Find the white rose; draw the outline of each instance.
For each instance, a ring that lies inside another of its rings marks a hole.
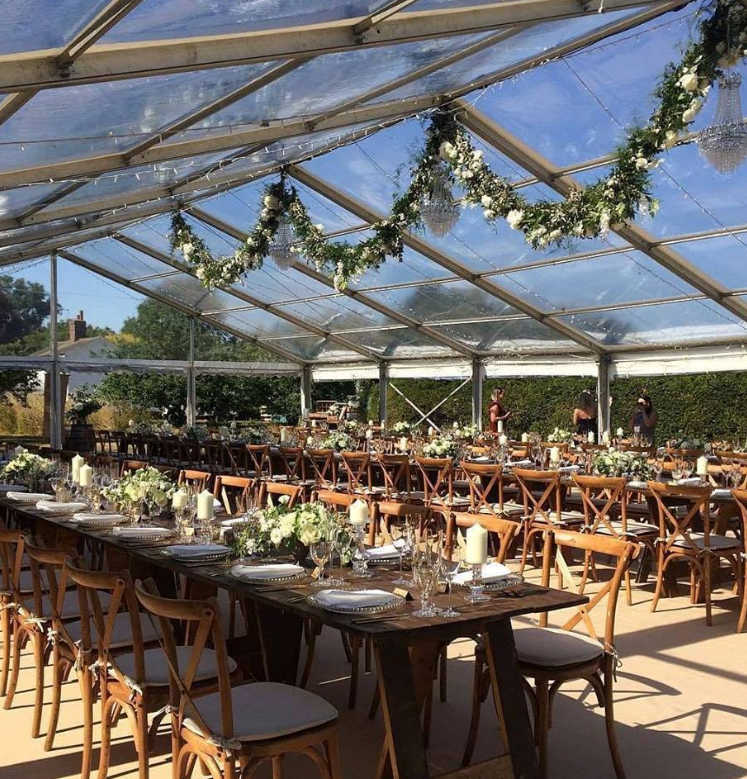
[[[692,108],[688,108],[687,110],[683,112],[682,117],[683,122],[687,124],[693,121],[696,118],[698,111]]]
[[[474,150],[472,154],[473,160],[477,161],[481,160],[483,156],[483,152],[480,150]]]
[[[670,130],[666,132],[665,139],[663,143],[664,148],[669,149],[673,147],[677,141],[678,135],[675,131]]]
[[[647,169],[648,165],[648,161],[645,157],[639,156],[635,159],[636,169]]]
[[[698,88],[699,80],[696,74],[692,72],[687,72],[678,81],[679,85],[688,92],[695,92]]]
[[[496,216],[496,212],[491,209],[485,209],[483,213],[485,219],[490,220],[494,219]]]
[[[455,150],[452,144],[447,141],[441,143],[439,150],[439,156],[444,160],[448,160],[452,158],[455,154]]]
[[[318,530],[313,524],[309,523],[302,527],[299,534],[299,539],[301,543],[308,546],[320,540],[320,534]]]
[[[512,229],[518,229],[519,226],[524,216],[523,211],[514,209],[509,211],[506,217],[506,220]]]
[[[193,251],[194,247],[192,243],[186,243],[182,244],[181,248],[183,255],[187,260],[189,257]]]
[[[491,197],[487,195],[483,195],[481,198],[481,203],[485,208],[489,208],[492,205],[493,201]]]
[[[284,537],[280,528],[274,528],[270,533],[270,540],[274,546],[279,546],[284,539]]]
[[[279,207],[280,203],[276,197],[272,195],[268,195],[263,198],[263,203],[266,208],[270,210],[275,210]]]

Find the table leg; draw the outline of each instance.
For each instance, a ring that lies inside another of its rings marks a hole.
[[[489,623],[486,630],[486,650],[496,711],[505,744],[510,754],[515,779],[537,779],[539,775],[538,761],[525,697],[518,662],[510,618]]]
[[[281,609],[257,603],[254,606],[256,618],[256,624],[266,664],[269,680],[295,685],[298,677],[298,668],[303,627],[303,619],[299,616]]]
[[[426,779],[430,776],[428,767],[423,733],[420,718],[422,708],[428,693],[432,689],[434,670],[441,642],[437,641],[420,642],[409,648],[406,638],[378,640],[375,645],[379,689],[386,732],[385,740],[379,762],[377,777],[392,777],[396,779]]]

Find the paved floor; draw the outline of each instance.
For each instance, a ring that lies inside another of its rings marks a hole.
[[[706,627],[703,606],[692,606],[683,589],[680,597],[662,600],[656,614],[650,613],[651,587],[635,589],[632,608],[621,601],[618,611],[618,646],[622,660],[615,692],[618,735],[629,779],[641,777],[661,779],[734,779],[747,776],[747,634],[735,635],[737,599],[726,588],[715,592],[714,626]],[[0,710],[0,778],[5,779],[60,779],[79,776],[80,724],[76,683],[65,686],[58,740],[52,752],[43,752],[43,739],[31,740],[30,733],[33,676],[30,656],[26,656],[16,701],[11,711]],[[341,723],[344,776],[359,779],[371,776],[382,733],[381,716],[371,722],[366,715],[375,678],[371,674],[361,680],[358,710],[347,712],[348,669],[338,636],[328,631],[322,637],[311,688],[334,703],[342,712]],[[562,689],[556,700],[550,740],[551,777],[559,779],[613,777],[600,710],[594,707],[589,688],[577,683]],[[450,647],[448,702],[435,705],[430,757],[435,774],[456,767],[467,731],[472,672],[473,643],[465,640]],[[109,778],[138,776],[126,719],[122,719],[116,730]],[[496,754],[495,718],[489,702],[484,707],[476,760]],[[151,762],[153,779],[171,777],[166,737]],[[315,775],[303,762],[287,761],[287,779],[304,779]]]

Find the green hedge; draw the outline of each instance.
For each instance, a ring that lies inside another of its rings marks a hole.
[[[637,397],[645,389],[651,397],[660,417],[656,437],[659,442],[682,435],[710,438],[728,437],[744,440],[747,435],[747,423],[743,411],[747,406],[747,372],[727,372],[721,373],[613,380],[610,390],[613,400],[611,421],[613,430],[620,425],[627,430]],[[491,389],[500,385],[506,389],[505,406],[513,412],[507,431],[514,436],[530,429],[545,434],[556,426],[570,428],[572,424],[572,412],[578,395],[585,389],[595,390],[595,381],[588,377],[552,377],[540,378],[489,380],[484,383],[483,422],[487,421],[487,405]],[[395,380],[394,384],[423,411],[429,410],[458,385],[459,381],[417,380]],[[439,425],[457,420],[465,423],[471,421],[471,388],[468,383],[434,413],[433,418]],[[388,414],[390,423],[402,420],[415,421],[419,415],[390,387],[388,398]],[[374,382],[368,397],[368,416],[378,418],[378,385]]]

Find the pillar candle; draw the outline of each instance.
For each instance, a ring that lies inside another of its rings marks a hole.
[[[453,429],[455,429],[455,430],[459,428],[459,423],[456,421],[454,421],[452,425]]]
[[[214,499],[212,494],[208,490],[204,490],[198,495],[197,502],[197,518],[200,520],[211,520],[214,516]]]
[[[317,420],[315,419],[314,418],[311,422],[312,429],[317,427]]]
[[[367,503],[361,500],[356,500],[349,506],[349,521],[352,526],[363,526],[368,522],[369,516],[369,511]]]
[[[507,445],[508,441],[507,437],[505,434],[501,434],[498,439],[499,445],[503,447]]]
[[[403,452],[407,450],[408,446],[408,441],[407,437],[402,436],[399,440],[399,449]]]
[[[589,431],[587,435],[587,442],[592,444],[595,443],[595,435],[593,431]]]
[[[528,433],[524,432],[526,433],[522,433],[521,440],[522,443],[528,443],[529,441],[529,437]]]
[[[602,435],[602,442],[605,444],[609,444],[610,440],[610,434],[608,430],[605,430]]]
[[[76,454],[71,461],[71,478],[74,483],[79,483],[80,479],[80,470],[82,465],[85,464],[85,460],[80,454]]]
[[[179,489],[173,494],[172,499],[172,508],[175,510],[181,510],[186,506],[188,498],[187,493],[183,490]]]
[[[466,530],[466,539],[465,562],[470,565],[485,564],[487,557],[488,531],[477,522]]]
[[[428,435],[431,438],[435,437],[436,433],[436,432],[435,428],[429,426]]]
[[[367,428],[365,434],[366,439],[371,440],[373,437],[373,429],[371,428]]]
[[[369,419],[368,421],[368,425],[369,427],[373,427],[374,423],[373,419]]]
[[[92,483],[93,475],[93,468],[87,464],[84,463],[79,470],[79,483],[81,487],[90,487]]]
[[[622,427],[618,427],[616,431],[616,434],[617,438],[622,438],[624,434],[624,431]]]
[[[550,463],[555,464],[560,463],[560,449],[557,447],[552,447],[550,450]]]
[[[503,420],[498,420],[497,423],[497,430],[498,434],[503,433],[504,429]]]
[[[280,430],[280,443],[284,443],[283,444],[287,442],[287,430],[285,427],[281,427]]]
[[[705,477],[708,472],[708,459],[704,456],[700,456],[697,460],[696,467],[696,471],[697,475]]]

